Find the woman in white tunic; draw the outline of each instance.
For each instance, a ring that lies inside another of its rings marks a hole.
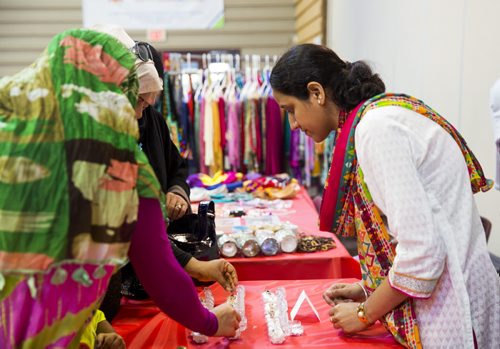
[[[320,228],[344,235],[356,234],[363,277],[361,284],[334,284],[325,292],[324,297],[331,306],[330,319],[334,327],[349,333],[362,331],[379,319],[402,345],[412,348],[500,348],[500,281],[488,255],[484,232],[472,194],[492,188],[492,182],[485,179],[480,165],[458,132],[440,115],[422,102],[410,96],[384,93],[385,87],[381,79],[363,62],[348,63],[343,61],[330,49],[318,45],[304,44],[293,48],[283,55],[274,68],[271,77],[274,96],[282,108],[288,112],[291,129],[300,129],[317,142],[323,141],[331,131],[337,130],[335,147],[329,177],[326,184],[320,216]]]

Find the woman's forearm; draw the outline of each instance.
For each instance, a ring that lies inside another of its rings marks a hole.
[[[129,252],[129,258],[139,279],[148,293],[153,299],[160,309],[173,319],[190,329],[208,335],[214,335],[218,328],[218,321],[214,314],[205,309],[199,299],[195,288],[191,279],[175,259],[166,234],[160,206],[157,200],[140,198],[137,226],[132,236]]]
[[[365,315],[369,322],[373,323],[379,319],[392,310],[408,298],[407,295],[391,287],[388,279],[386,278],[374,292],[370,296],[365,302]]]

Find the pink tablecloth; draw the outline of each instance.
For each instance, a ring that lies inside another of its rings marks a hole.
[[[175,348],[182,346],[189,348],[209,349],[222,348],[240,349],[247,348],[314,348],[318,349],[337,348],[399,348],[392,336],[378,323],[366,331],[354,336],[348,336],[333,328],[328,318],[329,307],[323,300],[321,295],[328,286],[335,282],[355,282],[355,279],[333,280],[322,280],[254,281],[245,281],[241,283],[246,288],[246,314],[248,321],[247,331],[243,332],[239,340],[234,341],[218,338],[210,338],[209,343],[202,345],[196,345],[188,339],[189,331],[176,323],[163,313],[150,301],[123,304],[119,313],[113,322],[114,329],[124,338],[128,349],[163,348]],[[305,290],[311,301],[319,313],[320,321],[315,321],[312,311],[305,306],[299,314],[305,331],[303,336],[287,338],[286,342],[278,346],[272,345],[269,341],[264,316],[263,304],[260,293],[268,289],[274,289],[281,286],[286,288],[289,312],[303,289]],[[214,293],[216,304],[222,304],[226,299],[228,294],[217,285],[211,287]]]
[[[334,234],[318,231],[318,214],[314,204],[303,187],[295,199],[289,215],[279,218],[283,221],[288,220],[298,226],[300,232],[334,238],[337,247],[327,251],[307,253],[282,254],[270,257],[261,256],[252,258],[241,257],[227,259],[235,266],[240,280],[293,280],[335,278],[361,278],[359,263],[351,257],[342,244]]]

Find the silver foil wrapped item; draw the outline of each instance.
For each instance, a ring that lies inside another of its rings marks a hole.
[[[220,251],[223,256],[228,258],[233,257],[237,254],[238,250],[235,238],[231,235],[229,234],[225,234],[221,236],[220,236],[218,240],[218,243]]]
[[[287,229],[283,229],[278,231],[275,233],[276,238],[280,245],[281,251],[285,252],[286,253],[291,253],[296,251],[298,243],[298,240],[296,234],[292,231]]]

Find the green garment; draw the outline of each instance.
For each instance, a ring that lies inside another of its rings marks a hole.
[[[45,270],[52,264],[67,260],[96,263],[123,262],[127,255],[129,242],[137,219],[138,196],[161,199],[160,186],[145,156],[137,146],[138,128],[134,110],[138,91],[138,82],[134,67],[135,57],[123,44],[109,35],[89,30],[76,29],[64,32],[54,37],[44,52],[31,66],[13,76],[0,79],[0,272],[21,271],[25,272]]]

